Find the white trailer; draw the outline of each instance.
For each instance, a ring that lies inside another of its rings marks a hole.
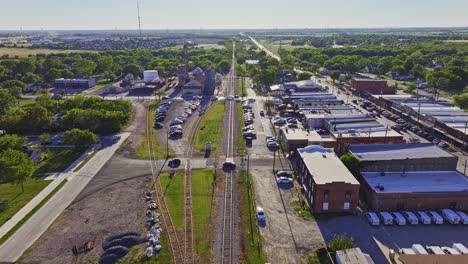
[[[421,244],[413,244],[412,246],[412,250],[418,255],[428,255],[428,253],[425,249]]]
[[[453,249],[457,250],[460,254],[467,255],[468,255],[468,249],[461,243],[454,243],[452,246]]]
[[[459,215],[454,212],[453,210],[447,209],[443,209],[442,211],[442,215],[446,221],[450,223],[451,224],[458,224],[460,223],[460,219]]]

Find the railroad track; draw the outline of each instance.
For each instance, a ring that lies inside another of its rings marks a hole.
[[[152,135],[151,113],[148,109],[147,114],[147,130],[146,137],[147,135],[148,148],[150,153],[149,158],[151,170],[153,185],[156,194],[155,196],[159,209],[161,213],[164,230],[163,231],[167,235],[170,248],[172,256],[173,263],[183,263],[183,254],[180,245],[176,230],[174,225],[166,203],[159,177],[155,171],[156,159],[154,153],[154,145]]]
[[[222,237],[221,254],[220,259],[222,264],[226,263],[230,264],[236,261],[233,252],[234,252],[233,248],[236,242],[234,231],[236,227],[234,219],[234,211],[235,209],[233,195],[234,197],[234,183],[235,171],[230,171],[225,173],[224,204],[223,208]],[[234,138],[236,137],[235,128],[236,123],[237,103],[232,100],[230,101],[226,101],[228,106],[228,120],[229,124],[228,129],[228,142],[226,150],[226,156],[233,159],[235,156],[235,151]],[[227,95],[231,95],[236,94],[237,80],[235,73],[235,56],[233,50],[233,68],[231,69],[231,73],[228,80],[228,89],[226,89]]]

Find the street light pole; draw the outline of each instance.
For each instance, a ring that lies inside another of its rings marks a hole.
[[[420,109],[421,103],[418,103],[418,117],[417,122],[419,127],[420,115]]]
[[[166,159],[169,158],[169,144],[168,146],[169,138],[169,130],[167,130],[167,134],[166,147]]]
[[[464,152],[466,144],[466,140],[465,137],[466,139],[467,128],[468,122],[465,122],[465,125],[463,139],[463,147],[462,151]]]

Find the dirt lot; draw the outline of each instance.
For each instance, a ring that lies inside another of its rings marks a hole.
[[[279,186],[276,182],[272,172],[272,167],[265,167],[255,166],[250,170],[254,176],[255,187],[256,189],[257,205],[263,207],[266,215],[266,219],[265,223],[259,223],[261,233],[264,239],[264,248],[268,256],[268,260],[273,263],[301,263],[301,259],[310,252],[324,245],[324,240],[316,221],[305,220],[294,214],[294,209],[290,202],[298,200],[298,193],[296,189],[291,186]],[[282,169],[281,164],[277,159],[276,169]]]
[[[135,151],[136,148],[140,143],[145,135],[146,127],[146,115],[147,113],[146,108],[147,103],[140,102],[136,101],[133,101],[133,114],[132,112],[133,119],[131,125],[126,128],[125,131],[132,132],[130,136],[124,144],[123,147],[118,150],[118,154],[119,153],[126,157],[131,158],[137,158]]]
[[[143,233],[145,229],[145,214],[146,204],[142,195],[149,178],[144,176],[125,181],[115,177],[120,170],[120,174],[132,178],[132,172],[139,170],[142,164],[122,166],[126,168],[115,169],[113,165],[117,162],[122,163],[118,156],[114,156],[95,177],[83,191],[74,203],[64,212],[41,238],[25,253],[20,262],[25,263],[87,263],[97,261],[102,252],[101,243],[110,234],[134,231]],[[94,239],[96,247],[88,253],[75,257],[71,251],[72,247]],[[102,186],[97,188],[94,186]]]

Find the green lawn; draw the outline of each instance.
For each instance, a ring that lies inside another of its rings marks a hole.
[[[57,192],[66,184],[67,180],[64,180],[58,185],[39,203],[28,213],[11,229],[2,237],[0,239],[0,245],[3,243],[21,227],[27,221],[48,201],[49,201],[52,196]]]
[[[240,97],[244,96],[244,98],[247,94],[247,90],[246,92],[245,87],[243,90],[243,86],[244,86],[245,86],[245,82],[247,82],[247,80],[245,80],[244,85],[243,85],[242,78],[240,79],[238,79],[238,94]],[[243,91],[244,90],[244,94],[242,93]]]
[[[184,176],[185,170],[180,170],[171,178],[168,173],[164,173],[160,174],[161,185],[163,190],[166,202],[172,218],[174,224],[177,230],[182,231],[184,227]]]
[[[195,138],[195,148],[200,152],[204,153],[205,149],[206,142],[210,141],[212,144],[212,151],[211,156],[215,156],[221,152],[221,143],[224,131],[223,122],[225,106],[222,102],[212,107],[209,111],[205,113],[200,124],[200,128],[196,133]]]
[[[4,47],[0,48],[0,56],[7,55],[12,58],[16,56],[21,57],[27,57],[31,55],[46,54],[55,54],[82,53],[96,53],[99,51],[85,50],[66,50],[44,49],[35,49],[21,48],[7,47]]]
[[[45,158],[41,162],[36,165],[36,170],[33,175],[40,176],[49,173],[58,172],[62,172],[82,155],[88,148],[47,148],[45,151]]]
[[[32,105],[36,102],[34,99],[22,99],[17,102],[19,102],[19,106],[23,108],[25,108],[26,106],[26,108]]]
[[[4,200],[8,201],[8,205],[6,209],[0,213],[0,226],[1,226],[26,204],[32,199],[48,185],[53,181],[49,180],[45,181],[43,180],[29,179],[24,182],[24,192],[22,192],[20,185],[6,184],[0,184],[0,201]]]
[[[245,170],[240,170],[240,180],[241,184],[240,193],[241,191],[239,207],[240,206],[239,212],[240,218],[241,242],[243,251],[241,258],[241,263],[258,264],[262,264],[267,262],[267,257],[263,250],[263,239],[260,234],[257,225],[255,203],[255,190],[251,174],[248,175]]]
[[[167,151],[166,148],[166,144],[161,145],[157,139],[157,133],[160,132],[153,127],[155,123],[155,113],[160,104],[159,101],[155,101],[149,108],[148,114],[150,115],[151,131],[151,136],[153,140],[153,146],[155,153],[156,159],[165,159]],[[145,159],[149,158],[148,140],[145,134],[140,144],[136,147],[135,151],[138,158]],[[169,157],[174,157],[175,155],[173,151],[169,148]]]
[[[201,170],[192,170],[192,207],[196,252],[201,259],[200,263],[210,263],[212,258],[210,251],[210,234],[213,230],[210,228],[212,207],[214,172],[212,169],[205,169]]]

